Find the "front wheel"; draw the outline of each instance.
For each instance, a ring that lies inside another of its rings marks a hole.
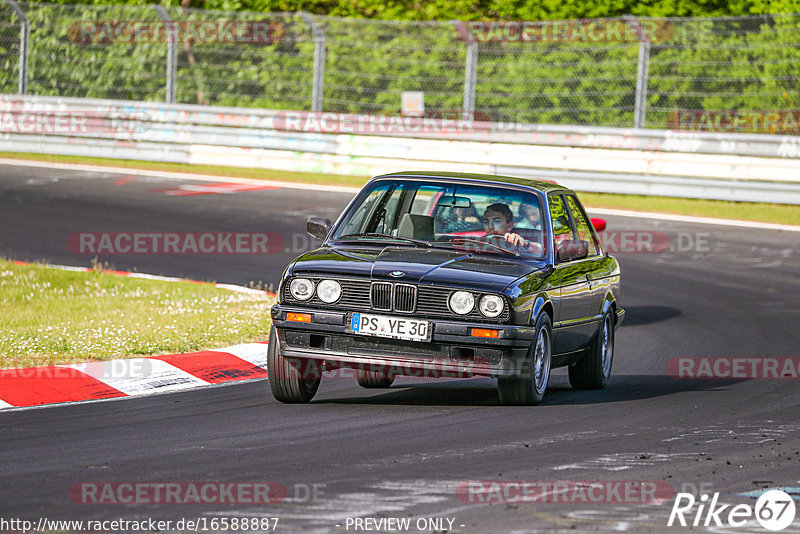
[[[603,317],[602,325],[584,357],[569,368],[569,382],[576,389],[601,389],[606,386],[611,373],[614,350],[614,330],[613,307]]]
[[[548,313],[542,313],[536,323],[535,338],[524,363],[522,373],[518,376],[498,379],[498,391],[501,401],[508,405],[532,405],[541,402],[545,394],[550,375],[552,355],[552,325]]]
[[[307,403],[313,398],[319,387],[321,379],[321,372],[314,372],[313,365],[304,364],[300,361],[292,361],[282,356],[276,332],[276,327],[271,327],[268,345],[268,357],[267,361],[268,379],[271,391],[276,400],[285,403]],[[303,378],[304,373],[311,378]]]

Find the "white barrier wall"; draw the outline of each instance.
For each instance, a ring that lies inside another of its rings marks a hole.
[[[0,96],[0,150],[220,165],[369,176],[399,170],[441,170],[502,174],[554,180],[579,190],[588,191],[800,204],[800,138],[785,136],[693,133],[668,131],[506,124],[444,119],[439,120],[189,106],[48,97],[6,96]]]

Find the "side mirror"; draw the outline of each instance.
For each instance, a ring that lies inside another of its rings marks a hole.
[[[307,222],[307,233],[313,237],[323,240],[326,238],[332,226],[331,220],[318,217],[311,217]]]
[[[584,240],[564,240],[558,245],[557,252],[557,258],[559,262],[566,262],[586,258],[588,255],[588,242]]]
[[[596,231],[600,232],[601,231],[605,230],[606,226],[606,222],[604,219],[596,218],[592,218],[591,221]]]

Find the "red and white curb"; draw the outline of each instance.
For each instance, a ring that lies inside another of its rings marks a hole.
[[[266,362],[267,356],[267,343],[242,344],[208,351],[99,362],[18,369],[0,370],[0,410],[4,409],[139,396],[165,392],[170,392],[231,382],[267,378]]]
[[[201,352],[40,367],[0,370],[0,410],[54,404],[119,398],[182,390],[230,382],[266,378],[267,343],[263,342],[243,344]],[[101,270],[107,274],[170,282],[187,282],[212,285],[219,288],[244,293],[275,297],[272,293],[237,285],[206,282],[125,271]],[[92,268],[13,261],[18,265],[34,265],[69,271],[90,272]]]

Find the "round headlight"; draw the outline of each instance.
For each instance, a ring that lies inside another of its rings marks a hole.
[[[504,306],[503,300],[500,296],[494,295],[485,295],[480,299],[479,308],[481,313],[485,316],[491,318],[497,317],[502,313]]]
[[[304,278],[294,278],[290,284],[290,292],[292,296],[298,300],[304,301],[309,299],[312,297],[314,289],[314,285],[312,281]]]
[[[456,291],[449,297],[449,304],[452,311],[458,314],[463,315],[467,314],[474,308],[475,300],[471,293],[464,291]]]
[[[322,280],[317,287],[317,295],[324,303],[332,303],[337,301],[341,296],[342,292],[340,284],[336,281],[332,280]]]

